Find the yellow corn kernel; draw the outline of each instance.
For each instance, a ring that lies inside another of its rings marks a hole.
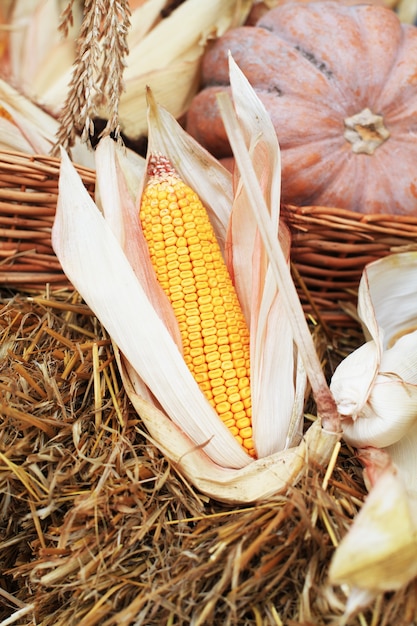
[[[249,332],[231,279],[206,211],[196,193],[183,182],[168,159],[159,154],[149,158],[148,181],[143,193],[140,210],[140,219],[152,262],[158,280],[171,302],[179,324],[183,345],[184,358],[200,387],[223,421],[227,425],[238,441],[251,456],[255,456],[252,438],[249,357]]]

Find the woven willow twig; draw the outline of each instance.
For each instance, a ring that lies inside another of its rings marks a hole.
[[[15,152],[0,152],[0,285],[33,290],[44,289],[47,282],[57,287],[67,287],[68,282],[51,247],[51,230],[55,214],[58,193],[59,159],[46,156],[31,156]],[[94,194],[95,173],[87,168],[76,166],[89,192]]]
[[[292,259],[309,294],[301,293],[306,312],[315,312],[308,300],[312,300],[324,320],[334,325],[346,326],[354,323],[353,318],[344,311],[356,303],[356,292],[362,271],[366,264],[394,252],[413,249],[417,249],[417,216],[371,215],[364,215],[338,208],[324,207],[286,207],[284,213],[293,230]]]

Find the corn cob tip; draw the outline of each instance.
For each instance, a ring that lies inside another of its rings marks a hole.
[[[148,159],[147,170],[147,174],[149,178],[153,180],[164,179],[171,177],[179,178],[179,176],[170,160],[165,156],[160,153],[156,153],[150,155]]]

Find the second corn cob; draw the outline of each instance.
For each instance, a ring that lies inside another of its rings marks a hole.
[[[227,427],[250,455],[255,456],[252,437],[249,352],[249,331],[234,288],[205,208],[196,193],[183,182],[168,159],[160,155],[150,156],[148,167],[148,181],[142,196],[140,218],[145,238],[148,244],[151,260],[159,282],[170,300],[179,324],[182,340],[184,358],[200,387]]]

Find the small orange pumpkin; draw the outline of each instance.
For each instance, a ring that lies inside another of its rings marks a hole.
[[[339,2],[286,3],[264,14],[255,26],[244,26],[230,31],[216,41],[204,57],[202,68],[203,89],[193,100],[187,116],[187,131],[218,157],[226,157],[231,154],[216,102],[216,94],[229,88],[227,55],[229,50],[261,98],[273,121],[282,150],[284,203],[336,206],[365,213],[417,214],[417,27],[402,24],[392,10],[376,5],[347,6]]]

